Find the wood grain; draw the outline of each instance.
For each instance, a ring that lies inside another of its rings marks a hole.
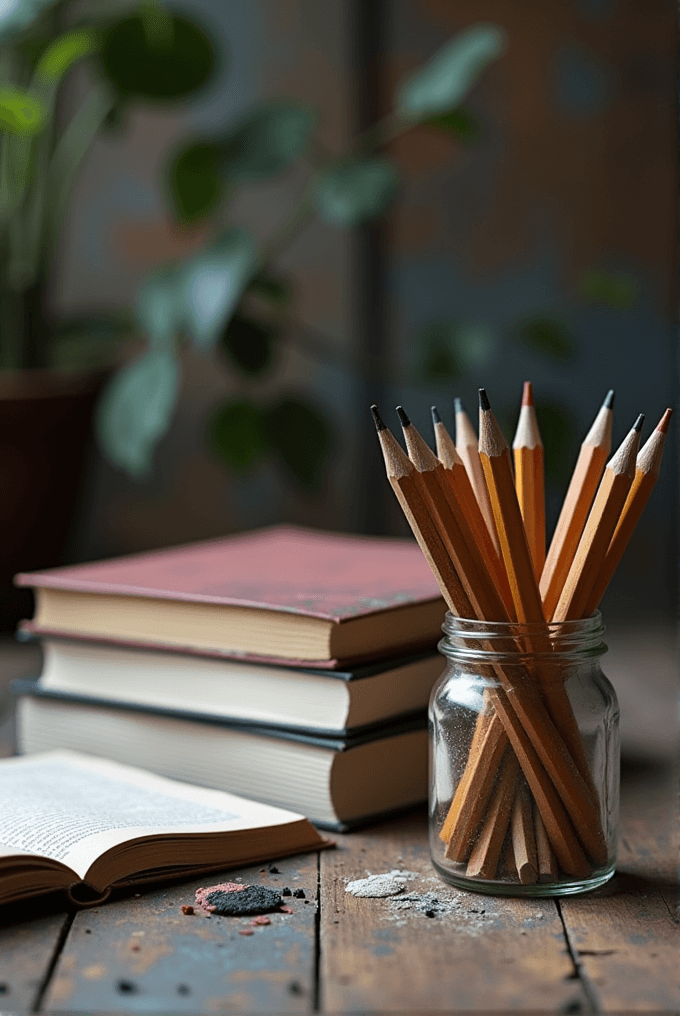
[[[45,901],[39,901],[5,907],[0,910],[0,994],[0,1007],[3,1012],[29,1012],[34,1009],[48,974],[54,954],[58,950],[63,932],[69,922],[69,916],[61,909],[54,913],[44,913],[40,916],[33,916],[40,913],[40,906],[45,912]]]
[[[321,856],[321,1000],[323,1012],[449,1012],[482,1011],[487,1012],[568,1011],[566,1007],[577,1005],[585,1012],[586,1001],[570,962],[555,904],[548,900],[500,899],[453,889],[435,876],[428,858],[425,814],[415,813],[407,819],[381,825],[369,831],[341,838],[338,849]],[[456,900],[451,913],[437,913],[430,919],[417,906],[395,912],[387,899],[358,899],[345,892],[345,882],[397,868],[417,873],[407,886],[418,893],[432,892],[440,901]]]
[[[145,1011],[171,1013],[231,1011],[238,1012],[310,1012],[315,996],[315,910],[318,873],[317,854],[276,861],[280,874],[270,874],[267,866],[242,869],[124,899],[78,913],[60,957],[45,1002],[46,1009],[79,1012]],[[184,916],[180,906],[194,903],[194,889],[238,877],[245,883],[304,890],[306,899],[286,899],[295,913],[271,913],[269,926],[251,927],[251,917]],[[255,934],[245,937],[238,932],[252,929]]]

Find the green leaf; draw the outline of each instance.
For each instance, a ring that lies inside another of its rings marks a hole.
[[[582,297],[591,303],[617,310],[626,309],[636,303],[639,298],[640,292],[639,286],[635,279],[625,275],[613,274],[597,270],[589,270],[582,275],[580,281],[580,288]]]
[[[256,267],[256,252],[250,237],[242,230],[235,228],[225,233],[213,247],[190,258],[180,269],[181,283],[179,296],[182,318],[195,344],[201,348],[214,345],[237,305],[248,282]]]
[[[464,371],[456,350],[457,323],[452,321],[440,321],[429,324],[422,329],[415,340],[420,350],[420,359],[419,374],[425,383],[439,383],[452,381],[460,378]]]
[[[545,469],[547,482],[557,487],[568,482],[576,452],[574,423],[568,409],[559,403],[548,401],[537,401],[535,408],[540,431],[545,450]]]
[[[20,89],[5,86],[0,88],[0,130],[15,134],[25,135],[37,133],[43,126],[46,115],[46,108],[44,104],[38,97]]]
[[[565,360],[571,358],[576,350],[576,344],[566,327],[558,320],[546,317],[537,317],[526,322],[519,328],[519,340],[528,348],[556,360]]]
[[[223,164],[228,176],[235,179],[256,179],[280,173],[294,162],[305,149],[316,121],[316,113],[306,107],[286,102],[277,101],[260,107],[235,129],[222,145]]]
[[[266,450],[261,413],[255,405],[248,401],[234,401],[222,406],[210,421],[208,429],[208,441],[214,452],[232,469],[238,472],[247,472],[262,458]]]
[[[263,273],[259,273],[250,280],[247,291],[262,297],[272,303],[278,305],[283,306],[289,303],[292,297],[292,286],[284,279]]]
[[[294,481],[302,487],[314,490],[320,488],[324,471],[332,445],[332,430],[325,417],[309,403],[293,396],[282,398],[279,402],[264,411],[263,420],[267,442]]]
[[[174,101],[192,94],[208,82],[215,68],[215,53],[210,38],[195,24],[177,15],[167,16],[167,29],[154,34],[148,31],[148,17],[136,15],[117,21],[105,34],[102,49],[102,64],[106,74],[120,93],[161,102]]]
[[[421,349],[419,374],[424,381],[430,383],[438,383],[458,380],[466,371],[486,367],[495,349],[497,340],[495,333],[483,322],[466,322],[462,323],[449,319],[431,323],[424,327],[417,338],[417,342]]]
[[[234,364],[247,375],[257,375],[263,373],[271,365],[273,357],[273,339],[275,333],[273,329],[244,315],[236,313],[228,323],[221,339],[221,345]]]
[[[147,278],[139,294],[136,307],[137,320],[149,338],[152,346],[157,349],[171,349],[176,334],[183,324],[183,316],[179,293],[180,284],[176,270],[166,268],[158,271]]]
[[[42,54],[35,70],[36,79],[48,83],[53,83],[59,80],[76,62],[98,49],[98,37],[93,31],[86,29],[77,29],[68,32],[51,42]]]
[[[158,442],[168,429],[178,394],[180,378],[180,364],[169,351],[149,350],[127,365],[115,375],[106,388],[97,408],[96,421],[97,438],[103,453],[110,462],[134,477],[141,478],[150,473],[153,452]]]
[[[387,159],[375,158],[370,160],[337,162],[326,169],[317,182],[315,200],[320,215],[331,223],[344,226],[351,226],[381,215],[394,195],[397,185],[397,171]]]
[[[488,24],[476,24],[460,32],[423,67],[403,83],[397,94],[397,111],[410,118],[424,119],[436,114],[444,113],[459,106],[467,93],[491,61],[497,58],[504,52],[506,45],[506,32],[499,26]]]
[[[474,144],[480,140],[483,128],[482,121],[474,114],[464,107],[460,106],[448,112],[428,119],[426,124],[446,133],[451,134],[466,144]]]
[[[199,142],[190,144],[181,150],[172,161],[170,169],[170,189],[177,218],[183,222],[192,222],[209,214],[219,202],[223,191],[223,180],[218,172],[219,158],[219,151],[216,145],[210,142]]]

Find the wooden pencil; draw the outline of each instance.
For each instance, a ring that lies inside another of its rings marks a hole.
[[[614,391],[610,390],[583,441],[550,545],[540,579],[540,588],[545,616],[552,617],[572,562],[611,449]]]
[[[637,456],[635,475],[615,530],[584,611],[586,616],[590,616],[597,608],[618,565],[658,478],[662,460],[665,441],[673,410],[667,409],[657,426]]]
[[[534,801],[533,814],[538,870],[538,879],[542,882],[552,882],[557,880],[559,872],[556,860],[539,810]]]
[[[635,475],[637,454],[644,417],[642,413],[606,467],[570,569],[552,618],[557,623],[586,616],[586,609],[620,517]]]
[[[488,809],[480,834],[468,860],[466,871],[467,877],[490,879],[495,877],[498,864],[510,820],[514,797],[513,792],[519,772],[519,765],[514,754],[508,750],[504,765],[500,771],[500,776]]]
[[[525,382],[518,424],[513,442],[513,453],[515,472],[515,487],[537,583],[540,579],[545,560],[545,499],[544,450],[536,416],[531,382]]]
[[[531,687],[519,687],[513,678],[497,666],[496,671],[505,688],[495,688],[492,693],[493,705],[503,724],[504,734],[510,740],[542,815],[552,844],[563,871],[579,878],[590,870],[575,830],[579,829],[585,845],[596,861],[601,853],[597,837],[597,823],[592,827],[592,810],[584,799],[573,764],[542,703]],[[415,469],[373,407],[373,414],[390,482],[412,528],[429,561],[434,564],[443,594],[453,612],[469,618],[476,615],[434,526],[426,504],[414,482]],[[566,798],[575,823],[573,828],[560,795]]]
[[[440,536],[449,554],[474,610],[473,616],[490,620],[508,620],[508,614],[499,591],[494,582],[482,550],[476,542],[474,533],[465,516],[455,489],[451,486],[444,468],[412,423],[400,405],[397,410],[400,419],[409,458],[415,468],[414,477]]]
[[[519,504],[516,496],[510,451],[491,409],[485,389],[480,389],[479,453],[490,499],[502,555],[509,581],[518,622],[525,624],[541,624],[544,620],[541,600]]]
[[[514,608],[505,567],[493,542],[466,469],[451,437],[441,419],[437,409],[434,405],[431,409],[437,456],[444,469],[444,475],[450,486],[452,495],[458,502],[472,532],[475,543],[481,552],[486,566],[501,597],[509,617],[514,620]]]
[[[523,884],[534,884],[538,878],[538,864],[532,808],[533,804],[525,780],[521,778],[516,783],[515,794],[510,819],[510,829],[513,846],[513,858],[519,881]]]
[[[514,485],[509,449],[492,411],[485,390],[480,388],[479,452],[487,483],[503,558],[509,578],[518,621],[535,627],[531,642],[531,649],[549,658],[552,649],[544,623],[542,603]],[[564,740],[593,806],[597,806],[597,798],[579,729],[567,694],[562,683],[553,679],[552,668],[544,664],[537,671],[549,712],[557,729]]]
[[[500,556],[500,549],[487,488],[479,456],[477,436],[470,419],[464,408],[460,398],[454,398],[455,426],[455,447],[464,465],[496,551]]]
[[[380,417],[377,406],[373,405],[371,409],[385,464],[387,476],[414,535],[436,579],[443,597],[453,614],[464,614],[469,607],[469,601],[465,595],[452,563],[418,491],[414,477],[415,470],[408,457]]]

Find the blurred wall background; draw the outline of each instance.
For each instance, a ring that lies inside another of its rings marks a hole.
[[[347,232],[317,222],[292,244],[280,265],[294,285],[294,329],[271,389],[302,381],[334,421],[334,446],[322,491],[312,496],[293,489],[273,464],[258,466],[251,475],[235,476],[213,458],[203,438],[206,414],[237,382],[208,356],[185,355],[186,385],[172,429],[161,445],[152,477],[140,483],[126,478],[93,454],[69,556],[84,559],[186,541],[271,522],[292,521],[329,528],[403,532],[379,459],[367,404],[377,399],[390,426],[397,425],[391,407],[401,402],[424,434],[429,435],[429,406],[436,403],[450,426],[453,395],[461,395],[474,419],[477,386],[484,385],[511,438],[524,379],[532,379],[541,409],[547,452],[554,462],[548,501],[554,519],[580,442],[608,388],[617,389],[615,445],[640,411],[647,413],[646,436],[674,395],[675,108],[673,74],[676,29],[673,4],[664,0],[526,0],[519,4],[490,0],[381,0],[314,3],[310,0],[192,0],[190,6],[229,54],[222,75],[210,92],[178,111],[139,110],[122,130],[96,142],[77,186],[53,289],[59,310],[130,306],[147,270],[200,241],[200,229],[179,229],[170,220],[162,194],[162,168],[170,148],[190,132],[228,124],[261,97],[290,96],[320,108],[323,145],[339,154],[366,119],[389,106],[395,83],[466,24],[491,20],[508,30],[508,52],[484,74],[465,105],[472,117],[467,141],[422,127],[393,145],[403,185],[384,223]],[[660,483],[604,605],[608,613],[671,612],[675,596],[676,455],[669,448]],[[240,195],[233,215],[265,233],[301,185],[294,170],[272,184],[251,185]]]

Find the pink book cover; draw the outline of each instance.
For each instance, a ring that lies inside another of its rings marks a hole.
[[[338,622],[404,605],[441,598],[437,584],[417,544],[409,539],[331,533],[290,526],[276,526],[233,536],[129,556],[17,575],[14,581],[19,585],[92,593],[113,594],[260,608],[313,616]]]

